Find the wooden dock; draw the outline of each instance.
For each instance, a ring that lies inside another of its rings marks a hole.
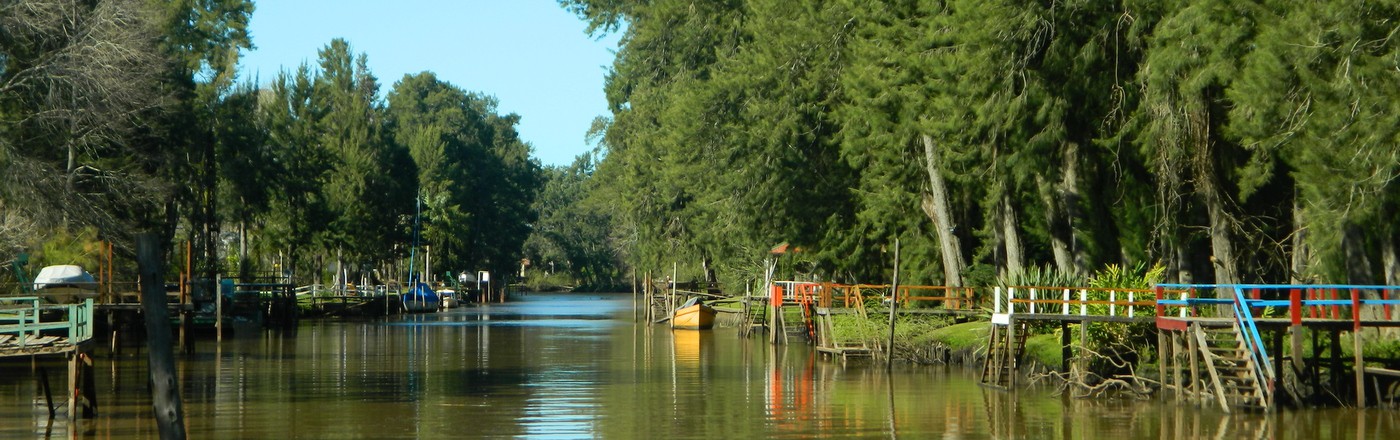
[[[93,336],[94,303],[91,298],[77,304],[48,304],[40,297],[26,296],[22,297],[0,297],[0,358],[21,357],[51,357],[64,356],[68,361],[68,380],[69,388],[68,413],[70,419],[76,419],[79,410],[90,416],[95,411],[96,405],[92,385],[93,376],[91,359],[86,353]],[[45,392],[51,418],[56,412],[46,374],[40,374],[40,386]]]
[[[1158,332],[1158,374],[1164,390],[1176,399],[1220,407],[1226,411],[1242,408],[1270,410],[1277,404],[1281,390],[1295,403],[1323,394],[1354,397],[1356,406],[1367,406],[1367,378],[1394,380],[1389,368],[1368,367],[1362,354],[1363,330],[1400,327],[1393,311],[1400,286],[1296,285],[1206,285],[1162,284],[1151,290],[1016,286],[994,288],[992,324],[982,376],[982,384],[1002,389],[1013,387],[1030,322],[1060,322],[1066,367],[1085,358],[1071,353],[1086,346],[1085,323],[1153,324]],[[1352,334],[1350,368],[1342,357],[1341,334]],[[1079,345],[1071,344],[1070,324],[1080,324]],[[1305,351],[1302,346],[1311,335],[1312,351]],[[1347,374],[1354,376],[1354,382],[1344,384]],[[1319,334],[1329,340],[1326,344],[1319,343]]]

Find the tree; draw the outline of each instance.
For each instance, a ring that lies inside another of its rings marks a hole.
[[[344,268],[347,257],[359,266],[385,260],[392,256],[391,248],[382,244],[407,241],[401,221],[404,214],[412,211],[412,196],[416,191],[415,172],[403,147],[393,143],[382,128],[384,117],[379,103],[377,81],[368,70],[366,56],[353,57],[348,42],[336,38],[318,53],[319,72],[312,84],[311,104],[317,111],[315,144],[324,149],[332,164],[324,186],[327,206],[331,214],[331,225],[318,239],[324,248],[335,250],[338,273]]]
[[[608,207],[590,203],[588,196],[596,181],[592,179],[595,164],[591,154],[579,155],[569,167],[544,167],[543,172],[543,184],[532,208],[538,220],[534,222],[531,234],[525,243],[526,255],[540,265],[551,264],[555,270],[568,272],[584,286],[602,287],[618,285],[624,280],[623,265],[609,242],[612,215]]]
[[[146,149],[133,140],[149,114],[161,112],[170,95],[158,81],[163,59],[156,46],[157,31],[150,11],[138,0],[79,2],[52,0],[15,0],[0,2],[0,120],[0,199],[48,229],[64,223],[95,226],[119,242],[123,250],[131,250],[130,225],[158,222],[161,216],[149,214],[157,212],[171,189],[158,178],[158,172],[169,160],[168,151]]]
[[[529,157],[530,149],[515,132],[518,115],[498,115],[494,98],[473,94],[439,80],[432,73],[424,72],[406,76],[389,93],[388,124],[396,142],[406,147],[417,167],[417,180],[426,208],[423,216],[425,244],[432,245],[441,267],[463,270],[485,269],[505,274],[518,259],[534,215],[530,208],[538,187],[539,165]]]

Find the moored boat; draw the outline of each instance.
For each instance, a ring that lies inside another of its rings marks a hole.
[[[415,313],[434,312],[438,310],[441,304],[441,299],[426,283],[418,282],[406,293],[401,298],[404,310],[409,313]]]
[[[33,287],[34,293],[40,297],[54,303],[67,304],[80,302],[85,299],[97,297],[97,283],[92,275],[81,267],[76,265],[54,265],[44,267],[34,278]]]
[[[682,329],[709,329],[713,327],[714,321],[717,313],[715,309],[705,304],[697,297],[687,301],[673,313],[672,318],[673,328]]]
[[[437,293],[440,297],[442,309],[456,308],[456,307],[460,306],[460,300],[458,297],[456,290],[449,288],[445,288],[437,290]]]

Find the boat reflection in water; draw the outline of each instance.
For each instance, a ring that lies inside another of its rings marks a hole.
[[[678,367],[699,367],[706,351],[712,346],[712,332],[700,330],[676,329],[671,332],[673,337],[674,360]]]

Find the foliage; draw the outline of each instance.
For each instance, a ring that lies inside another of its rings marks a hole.
[[[998,285],[1004,286],[1057,287],[1069,287],[1084,285],[1083,277],[1070,273],[1066,273],[1055,267],[1033,265],[1020,272],[1005,274],[998,277]]]
[[[1162,282],[1165,266],[1155,265],[1149,269],[1143,263],[1139,263],[1131,269],[1126,268],[1112,263],[1088,278],[1088,285],[1093,288],[1110,289],[1149,289]]]
[[[551,271],[565,271],[584,285],[601,288],[624,284],[629,275],[622,271],[624,266],[610,240],[611,224],[614,214],[606,207],[591,203],[588,195],[595,187],[592,178],[595,164],[590,154],[580,155],[569,167],[547,167],[542,170],[544,182],[532,208],[537,218],[525,243],[526,256],[539,268]]]
[[[77,230],[59,229],[53,235],[47,238],[40,246],[40,251],[32,256],[29,267],[36,273],[42,267],[53,265],[78,265],[89,271],[95,271],[102,251],[101,243],[98,239],[96,228],[88,227]]]
[[[1150,278],[1164,281],[1285,282],[1297,277],[1378,283],[1374,262],[1397,253],[1396,180],[1393,113],[1395,39],[1389,38],[1392,7],[1320,2],[1194,0],[1030,3],[1002,1],[777,2],[757,0],[706,3],[568,0],[560,3],[589,22],[591,31],[625,33],[607,85],[612,113],[600,127],[603,141],[594,196],[621,207],[613,234],[625,260],[645,270],[688,259],[748,279],[765,249],[783,241],[809,249],[821,279],[874,280],[890,278],[885,250],[898,237],[905,251],[906,279],[920,283],[944,283],[943,266],[967,267],[954,275],[991,281],[990,273],[1012,273],[1052,262],[1060,278],[1043,269],[1028,269],[1036,284],[1072,284],[1105,267],[1154,267]],[[1100,279],[1104,286],[1145,288],[1144,279]],[[947,201],[931,197],[935,173],[947,181]],[[939,204],[947,208],[949,230],[934,228]],[[1386,264],[1385,280],[1400,280],[1400,266]],[[941,252],[949,239],[960,243],[961,255]]]

